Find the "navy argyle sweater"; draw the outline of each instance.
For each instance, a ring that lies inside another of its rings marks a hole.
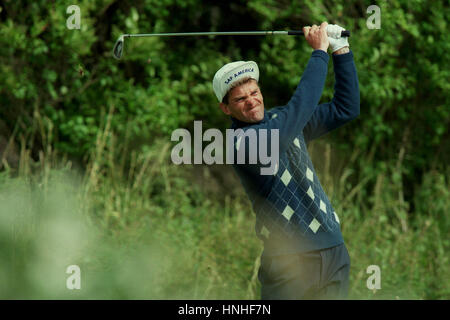
[[[258,237],[264,241],[264,255],[274,255],[313,251],[332,247],[343,243],[339,218],[323,189],[319,181],[307,150],[307,143],[341,126],[359,115],[359,86],[352,52],[332,56],[335,74],[335,92],[331,102],[319,104],[327,74],[329,55],[321,50],[313,51],[297,88],[287,105],[266,111],[262,121],[251,124],[242,122],[232,117],[232,128],[246,130],[253,128],[257,133],[259,129],[279,129],[279,160],[272,175],[261,175],[260,168],[267,167],[259,163],[251,164],[247,161],[243,164],[233,164],[257,215],[255,229]],[[246,160],[248,160],[249,140],[244,134],[245,144],[235,139],[235,149],[245,148]],[[268,145],[267,150],[271,150],[271,137],[269,132],[267,136]]]

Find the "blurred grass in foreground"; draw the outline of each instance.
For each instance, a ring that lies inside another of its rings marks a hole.
[[[262,247],[254,232],[254,217],[247,199],[236,178],[235,185],[222,185],[222,192],[210,185],[211,175],[209,167],[177,166],[170,163],[170,143],[160,141],[138,153],[130,148],[126,137],[120,140],[110,131],[108,121],[97,137],[97,146],[91,155],[87,171],[82,173],[72,168],[70,161],[62,160],[53,152],[49,141],[38,162],[32,161],[26,148],[22,148],[19,170],[8,169],[0,174],[0,299],[259,299],[259,286],[257,274]],[[341,220],[343,233],[352,260],[350,299],[450,299],[449,240],[449,173],[429,172],[422,180],[414,214],[409,212],[401,197],[402,190],[394,171],[384,176],[369,176],[354,186],[346,180],[358,160],[357,151],[347,159],[342,170],[336,166],[337,160],[331,158],[329,145],[320,141],[311,147],[318,173]],[[66,267],[77,264],[81,270],[81,290],[67,290],[66,285]],[[368,265],[378,265],[381,269],[381,290],[372,293],[366,286]],[[374,184],[373,192],[364,187],[369,181]]]

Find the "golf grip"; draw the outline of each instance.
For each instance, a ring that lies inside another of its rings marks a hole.
[[[288,35],[304,35],[303,31],[302,31],[290,30],[292,31],[288,31]],[[350,32],[351,31],[345,30],[341,32],[341,37],[350,37]]]

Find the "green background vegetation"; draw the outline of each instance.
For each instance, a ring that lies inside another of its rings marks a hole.
[[[361,113],[359,118],[309,145],[316,170],[341,220],[343,234],[352,258],[350,299],[450,299],[449,237],[450,181],[449,105],[450,63],[449,8],[445,1],[275,1],[271,0],[227,1],[172,0],[144,1],[19,1],[3,1],[0,10],[0,298],[7,299],[96,299],[259,299],[259,285],[256,276],[262,246],[254,233],[254,214],[236,176],[228,166],[175,166],[170,162],[171,132],[178,127],[192,129],[194,120],[203,120],[203,127],[228,128],[230,120],[219,111],[211,82],[214,74],[223,64],[236,60],[255,60],[261,69],[260,81],[267,108],[286,104],[296,86],[312,50],[300,37],[219,37],[126,39],[123,60],[112,59],[112,47],[121,33],[270,30],[296,29],[326,20],[351,30],[350,46],[354,53],[361,89]],[[82,274],[82,290],[66,290],[66,267],[79,264]],[[366,286],[368,265],[380,265],[382,290],[371,292]],[[81,30],[68,30],[66,8],[74,3],[81,8]],[[374,3],[381,8],[381,30],[368,30],[366,8]],[[333,69],[331,61],[323,101],[330,100],[333,94]]]

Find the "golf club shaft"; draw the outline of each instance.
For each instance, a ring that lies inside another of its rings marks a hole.
[[[143,37],[166,36],[224,36],[244,36],[267,35],[304,35],[303,31],[292,30],[290,31],[247,31],[225,32],[200,32],[178,33],[163,33],[141,34],[124,34],[123,37]],[[342,32],[341,36],[346,37],[350,37],[350,31],[346,30]]]
[[[121,58],[123,52],[124,38],[141,37],[156,37],[167,36],[171,37],[176,36],[222,36],[243,36],[266,35],[304,35],[303,31],[297,30],[291,30],[289,31],[244,31],[222,32],[200,32],[178,33],[161,33],[139,34],[123,34],[119,37],[114,46],[113,50],[113,54],[114,58],[119,59]],[[341,32],[341,37],[350,37],[350,31],[346,30]]]

